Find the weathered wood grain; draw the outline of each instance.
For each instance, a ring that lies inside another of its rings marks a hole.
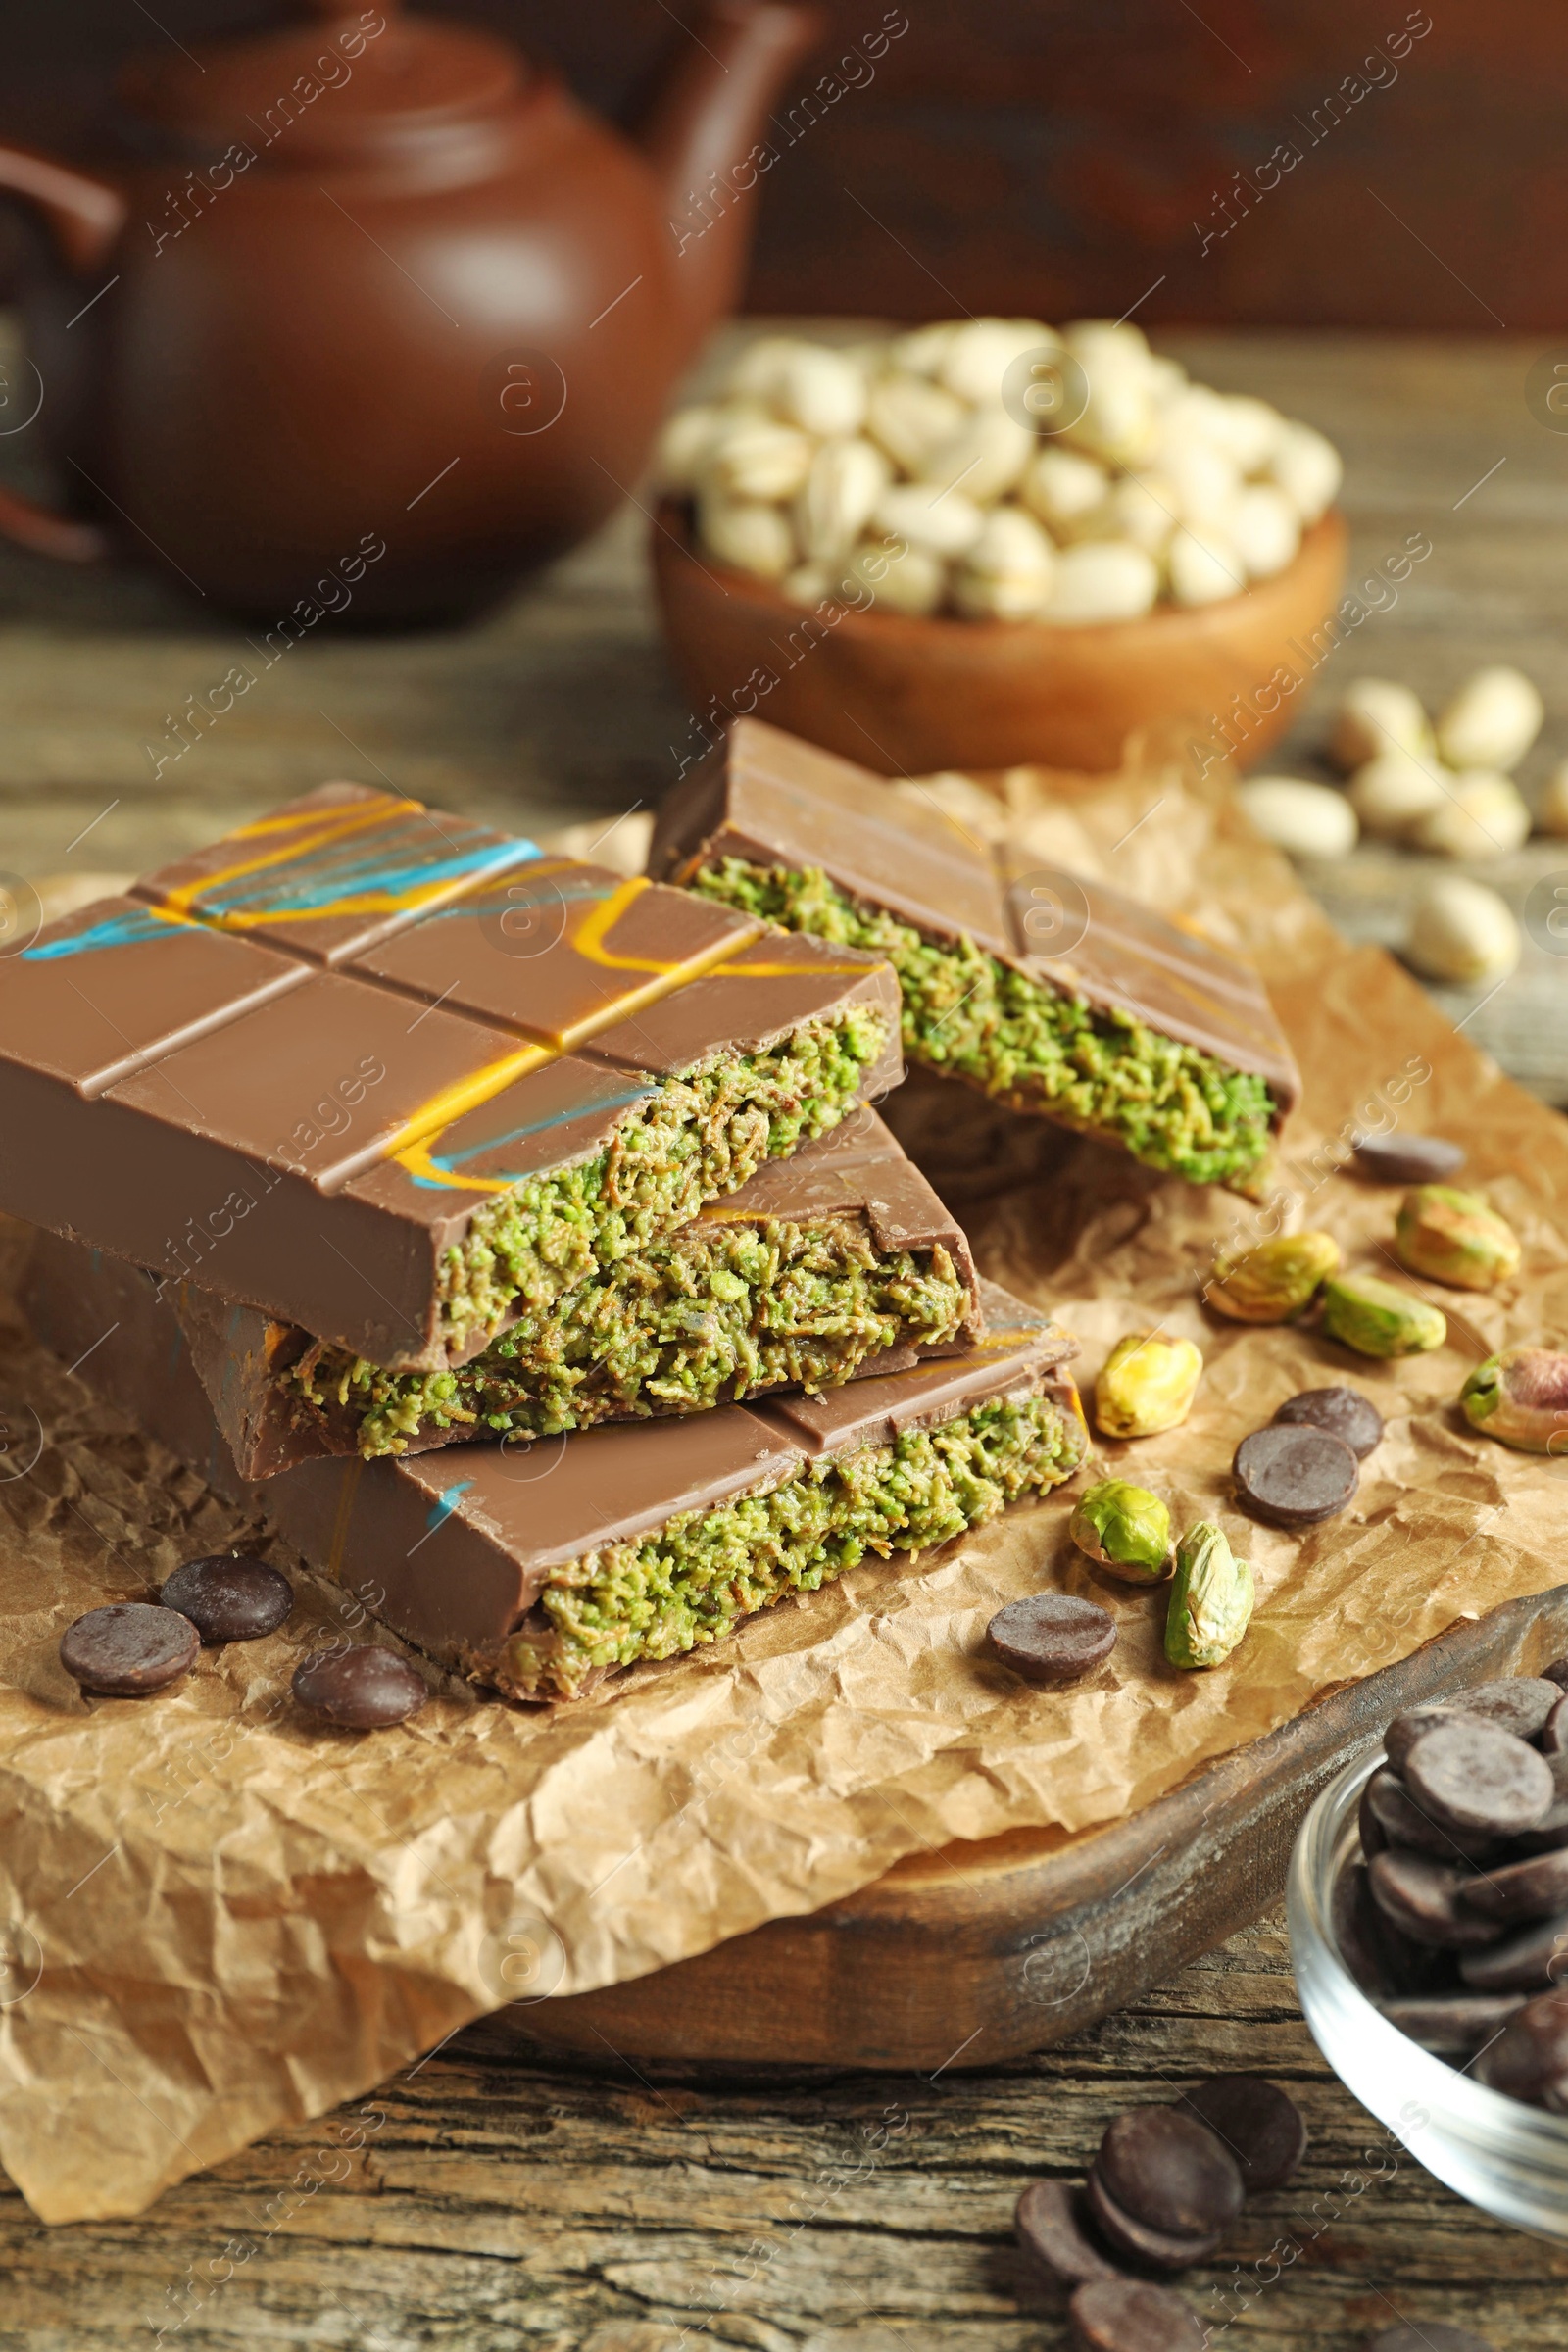
[[[1352,2352],[1396,2316],[1468,2324],[1505,2352],[1560,2352],[1568,2252],[1528,2241],[1465,2208],[1396,2146],[1326,2072],[1295,2009],[1281,1921],[1272,1915],[1154,1993],[1055,2050],[980,2074],[731,2073],[727,2079],[622,2061],[609,2045],[591,2074],[532,2050],[502,2020],[472,2031],[368,2101],[364,2151],[342,2153],[359,2110],[273,2138],[172,2192],[141,2222],[42,2230],[13,2195],[0,2199],[0,2348],[67,2352],[155,2339],[193,2352],[275,2345],[459,2352],[667,2352],[706,2342],[775,2352],[1056,2352],[1066,2339],[1058,2298],[1030,2284],[1010,2240],[1010,2208],[1028,2179],[1081,2174],[1109,2116],[1221,2068],[1262,2070],[1288,2084],[1307,2115],[1313,2142],[1298,2180],[1254,2204],[1220,2260],[1181,2282],[1197,2309],[1250,2352]]]

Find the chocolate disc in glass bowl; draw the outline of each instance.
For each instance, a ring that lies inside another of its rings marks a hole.
[[[1246,1437],[1237,1448],[1232,1465],[1238,1500],[1254,1517],[1281,1528],[1296,1529],[1316,1525],[1342,1512],[1353,1498],[1360,1479],[1357,1455],[1344,1439],[1312,1424],[1292,1425],[1276,1422]]]
[[[1431,1732],[1410,1749],[1402,1772],[1406,1787],[1423,1814],[1446,1829],[1503,1838],[1534,1828],[1553,1804],[1555,1780],[1545,1759],[1515,1734],[1482,1721],[1461,1721]]]
[[[1358,1391],[1343,1384],[1304,1391],[1286,1400],[1274,1414],[1274,1423],[1291,1425],[1307,1424],[1327,1430],[1347,1443],[1359,1459],[1364,1459],[1381,1442],[1385,1429],[1384,1419],[1370,1399]]]

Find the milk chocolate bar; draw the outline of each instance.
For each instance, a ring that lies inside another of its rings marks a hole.
[[[189,1351],[242,1476],[257,1480],[322,1453],[406,1454],[477,1438],[544,1437],[609,1420],[686,1414],[790,1385],[819,1391],[872,1367],[885,1373],[918,1361],[917,1349],[953,1347],[978,1328],[977,1282],[965,1235],[872,1109],[862,1105],[833,1130],[760,1171],[675,1235],[618,1260],[536,1313],[525,1313],[466,1366],[433,1373],[390,1373],[188,1283],[172,1289]]]
[[[294,1468],[268,1487],[268,1507],[285,1536],[399,1633],[446,1666],[518,1700],[576,1698],[633,1662],[673,1657],[723,1638],[747,1615],[830,1581],[870,1554],[910,1553],[967,1531],[1017,1499],[1043,1494],[1074,1472],[1087,1445],[1073,1383],[1059,1367],[1073,1345],[1060,1331],[991,1285],[983,1285],[986,1335],[966,1352],[833,1389],[659,1422],[627,1422],[535,1443],[464,1446],[400,1461],[316,1461]]]
[[[968,1082],[1009,1104],[1122,1146],[1148,1164],[1202,1183],[1241,1177],[1256,1164],[1300,1090],[1290,1049],[1255,971],[1246,960],[1106,886],[987,847],[937,808],[896,793],[882,779],[754,719],[733,725],[725,744],[667,799],[657,826],[648,870],[742,913],[889,957],[902,982],[904,1049],[908,1058]]]
[[[521,1307],[537,1309],[625,1250],[668,1232],[899,1077],[897,983],[887,962],[762,929],[756,917],[563,858],[387,794],[334,783],[50,928],[0,963],[0,1207],[167,1274],[193,1280],[388,1368],[435,1370],[476,1354]]]
[[[1063,1367],[1077,1349],[1070,1336],[992,1284],[980,1284],[986,1332],[969,1349],[810,1396],[724,1406],[684,1419],[614,1424],[543,1441],[460,1446],[413,1459],[317,1459],[286,1470],[250,1494],[311,1563],[348,1587],[374,1615],[444,1665],[518,1699],[582,1696],[638,1659],[669,1658],[724,1637],[749,1613],[832,1580],[865,1556],[911,1552],[967,1531],[1014,1501],[1043,1494],[1072,1475],[1088,1446],[1075,1386]],[[243,1494],[192,1369],[167,1289],[77,1246],[40,1236],[24,1299],[38,1336],[79,1361],[78,1374],[203,1472],[216,1457],[218,1492]]]

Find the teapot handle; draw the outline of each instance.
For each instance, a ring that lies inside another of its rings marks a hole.
[[[118,237],[125,217],[125,201],[117,189],[41,154],[0,143],[0,190],[20,197],[40,215],[63,261],[74,273],[83,273],[102,261]],[[33,552],[74,563],[101,562],[109,553],[109,540],[98,527],[56,512],[21,493],[0,487],[0,535]]]

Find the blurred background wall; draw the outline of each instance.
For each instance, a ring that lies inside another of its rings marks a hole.
[[[912,318],[965,309],[1060,317],[1142,303],[1139,319],[1493,331],[1550,328],[1568,322],[1568,24],[1558,0],[824,0],[830,29],[778,119],[778,161],[768,179],[748,301],[756,311],[883,312]],[[91,148],[120,60],[171,38],[196,53],[215,32],[283,20],[285,10],[227,0],[5,0],[0,132],[84,151]],[[487,23],[558,68],[592,104],[623,111],[655,55],[701,20],[692,0],[435,0],[429,12]],[[901,24],[873,61],[866,39]]]

